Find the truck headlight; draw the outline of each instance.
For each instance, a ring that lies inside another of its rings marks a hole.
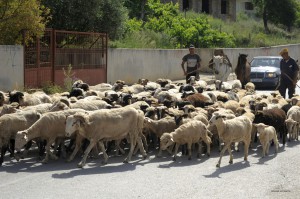
[[[273,78],[276,77],[276,73],[268,73],[265,75],[269,78]]]

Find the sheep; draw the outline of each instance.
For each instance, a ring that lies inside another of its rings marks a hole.
[[[287,120],[284,122],[287,124],[289,136],[289,141],[292,138],[298,140],[299,132],[300,114],[300,107],[298,106],[292,106],[287,113]],[[294,131],[293,129],[294,127]]]
[[[127,157],[124,161],[124,163],[130,162],[136,143],[137,143],[139,147],[144,159],[147,157],[141,140],[144,117],[144,113],[131,107],[126,107],[122,108],[116,109],[99,110],[90,112],[82,113],[77,113],[73,115],[67,117],[66,123],[65,134],[68,138],[77,131],[82,136],[89,139],[90,143],[86,150],[85,149],[84,155],[81,161],[78,165],[78,167],[82,167],[85,165],[86,159],[89,153],[94,146],[99,142],[99,144],[104,156],[104,163],[108,163],[107,162],[108,157],[105,151],[103,140],[118,140],[126,138],[129,138],[130,142],[130,151]]]
[[[233,100],[228,100],[230,101],[225,102],[223,108],[231,110],[232,110],[235,114],[237,110],[240,106],[240,105],[237,101]]]
[[[231,150],[231,144],[234,142],[238,142],[243,141],[244,143],[244,160],[247,161],[248,153],[249,146],[251,141],[251,135],[252,123],[248,117],[242,116],[237,117],[232,119],[225,120],[226,116],[224,115],[217,115],[219,114],[215,115],[210,119],[210,123],[216,125],[220,139],[224,140],[224,145],[225,145],[220,154],[220,157],[218,162],[216,166],[220,167],[222,157],[226,149],[228,151],[230,155],[230,159],[229,163],[232,164],[233,162],[233,158]]]
[[[43,103],[52,103],[52,101],[50,97],[46,94],[43,92],[39,91],[32,94],[29,94],[25,92],[23,93],[19,91],[11,91],[13,92],[9,92],[9,103],[16,102],[20,104],[20,106],[28,106],[37,105]]]
[[[3,115],[17,112],[19,109],[19,104],[15,102],[11,104],[4,104],[1,108],[0,117]]]
[[[29,127],[41,117],[41,114],[40,114],[35,111],[32,110],[28,111],[23,111],[18,113],[6,114],[0,117],[0,144],[1,150],[0,165],[2,165],[5,153],[9,148],[9,142],[14,139],[18,131],[23,130]],[[14,146],[11,146],[10,151],[11,149],[11,156],[14,156]]]
[[[206,125],[205,125],[200,121],[191,121],[189,122],[184,124],[179,127],[170,133],[164,133],[160,138],[160,148],[161,150],[165,150],[170,146],[175,143],[176,143],[174,153],[173,160],[176,161],[177,152],[180,145],[187,144],[188,146],[188,159],[191,160],[191,148],[193,143],[199,143],[198,154],[197,156],[200,157],[201,153],[201,150],[200,141],[204,141],[206,143],[207,147],[207,155],[210,156],[210,148],[211,140],[209,136],[208,135],[208,131]]]
[[[178,126],[176,124],[173,117],[166,117],[159,120],[153,120],[149,118],[145,117],[144,122],[144,132],[148,133],[149,132],[150,132],[156,135],[157,138],[160,138],[163,133],[167,132],[171,132],[175,130]],[[157,155],[159,158],[161,155],[162,151],[160,148],[159,151]],[[154,139],[154,145],[156,145],[156,141]]]
[[[248,82],[245,86],[245,90],[250,91],[255,91],[255,86],[252,82]]]
[[[289,134],[289,139],[287,140],[291,141],[289,140],[294,139],[298,140],[299,132],[299,122],[296,121],[291,118],[289,118],[285,120],[285,122],[287,129],[287,134]]]
[[[255,128],[256,127],[259,134],[259,139],[263,149],[262,156],[263,157],[269,153],[269,151],[270,141],[274,140],[273,141],[275,145],[275,153],[279,152],[278,151],[279,143],[278,144],[277,134],[275,128],[272,126],[266,125],[262,123],[258,123],[260,124],[254,124]]]
[[[56,160],[57,156],[53,154],[50,150],[50,146],[54,143],[57,138],[61,138],[65,137],[65,121],[67,116],[79,112],[84,112],[84,110],[80,109],[72,109],[68,110],[55,112],[50,112],[46,113],[38,120],[31,126],[23,129],[20,129],[17,133],[15,141],[15,147],[17,151],[20,151],[23,146],[28,142],[34,139],[39,138],[40,138],[47,141],[46,150],[46,155],[44,159],[43,158],[42,163],[47,163],[49,159],[49,156],[54,159]]]
[[[255,118],[253,122],[254,123],[263,123],[267,125],[270,125],[274,127],[279,134],[280,132],[280,136],[282,139],[283,145],[285,145],[286,139],[286,132],[285,125],[286,115],[284,111],[280,109],[276,108],[272,109],[270,109],[256,112],[255,114]]]
[[[232,89],[232,85],[231,84],[227,82],[223,82],[220,80],[215,80],[215,85],[217,89],[217,90],[224,91],[228,91]]]
[[[89,111],[101,109],[111,108],[112,106],[106,102],[102,100],[94,100],[90,101],[86,100],[80,100],[75,103],[71,103],[67,100],[66,99],[62,99],[60,100],[55,102],[49,110],[53,112],[54,111],[64,110],[69,109],[78,109],[91,110]]]
[[[195,93],[195,94],[187,96],[187,97],[182,100],[185,101],[189,101],[192,105],[196,107],[200,107],[204,108],[206,106],[213,104],[212,100],[207,96],[204,95],[200,93]]]
[[[9,103],[9,99],[6,93],[5,93],[1,91],[0,92],[0,107],[4,105],[4,104],[8,104]]]

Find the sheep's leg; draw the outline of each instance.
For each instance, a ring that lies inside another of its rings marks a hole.
[[[198,143],[198,147],[197,158],[200,158],[202,153],[202,141],[199,141]]]
[[[266,151],[266,143],[262,143],[262,150],[263,148],[262,153],[262,157],[265,157]]]
[[[227,149],[228,149],[228,152],[230,156],[230,159],[229,164],[233,164],[233,157],[231,149],[231,148],[230,144]]]
[[[58,160],[57,156],[56,156],[53,154],[52,153],[50,150],[52,143],[56,140],[50,140],[47,142],[46,149],[46,155],[44,159],[43,158],[42,163],[47,163],[49,159],[49,156],[52,156],[50,157],[56,160],[57,158]]]
[[[188,143],[187,145],[188,151],[188,160],[191,160],[191,153],[192,143]]]
[[[82,142],[84,138],[79,134],[76,135],[75,147],[72,153],[68,159],[67,158],[67,162],[71,162],[74,158],[81,146]]]
[[[247,161],[249,147],[250,143],[250,139],[249,138],[249,142],[245,143],[244,144],[244,161]]]
[[[86,149],[84,153],[84,155],[81,161],[82,162],[79,162],[77,166],[80,168],[83,168],[86,162],[86,160],[88,156],[88,155],[94,146],[96,145],[97,141],[93,140],[90,140],[90,143]]]
[[[14,157],[15,144],[15,140],[14,139],[10,139],[10,145],[9,149],[10,153],[10,157]]]
[[[275,153],[278,153],[278,150],[279,144],[277,139],[274,139],[275,145]]]
[[[8,146],[2,146],[1,149],[1,153],[0,162],[0,166],[1,166],[4,160],[4,158],[5,154],[8,149]]]
[[[176,161],[177,153],[178,153],[178,149],[180,145],[177,143],[176,143],[174,152],[173,161]]]
[[[118,148],[122,155],[126,154],[125,153],[125,151],[119,146],[121,145],[117,145]]]
[[[147,155],[144,149],[142,139],[141,137],[138,137],[137,142],[138,145],[141,153],[143,157],[143,159],[146,159],[147,157]]]
[[[210,150],[211,151],[210,147],[211,141],[209,137],[207,137],[207,139],[202,140],[206,143],[207,149],[207,153],[206,153],[209,158],[210,154]]]
[[[134,148],[137,142],[137,138],[135,136],[131,135],[130,136],[130,149],[129,153],[127,157],[123,162],[125,163],[129,163],[127,162],[131,161],[132,153],[133,155]]]
[[[266,145],[266,155],[270,154],[269,153],[269,150],[270,144],[268,140],[268,143]]]
[[[105,149],[104,143],[101,141],[99,143],[100,150],[103,152],[104,161],[103,159],[102,164],[107,164],[108,158],[108,156]]]
[[[225,150],[229,149],[227,148],[230,147],[231,143],[229,141],[227,144],[226,142],[223,148],[220,153],[220,157],[218,162],[216,166],[216,167],[220,167],[222,157],[224,154]]]

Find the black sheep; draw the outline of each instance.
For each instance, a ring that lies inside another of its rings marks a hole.
[[[22,92],[18,91],[12,91],[14,92],[9,92],[9,102],[11,103],[16,102],[20,104],[20,102],[24,96],[24,94]]]
[[[254,121],[252,122],[257,124],[259,123],[263,123],[267,125],[273,126],[280,135],[280,136],[282,139],[283,144],[285,144],[286,140],[286,131],[285,124],[286,116],[285,112],[281,109],[277,108],[272,108],[274,109],[269,109],[261,111],[256,112]]]

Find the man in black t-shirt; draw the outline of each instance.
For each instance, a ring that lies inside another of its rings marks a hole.
[[[280,80],[280,84],[278,89],[281,95],[285,98],[286,90],[287,88],[288,90],[289,99],[290,98],[292,98],[295,92],[295,89],[298,78],[298,74],[299,68],[295,60],[289,56],[287,47],[281,50],[280,54],[282,57],[283,58],[280,63],[281,76]]]
[[[186,77],[186,83],[189,83],[189,79],[191,76],[195,76],[196,80],[199,80],[199,74],[200,62],[201,60],[199,55],[197,54],[195,54],[195,47],[192,45],[189,46],[189,51],[190,53],[185,55],[182,59],[181,67],[182,67],[184,74]],[[187,63],[187,69],[185,70],[184,64]]]

